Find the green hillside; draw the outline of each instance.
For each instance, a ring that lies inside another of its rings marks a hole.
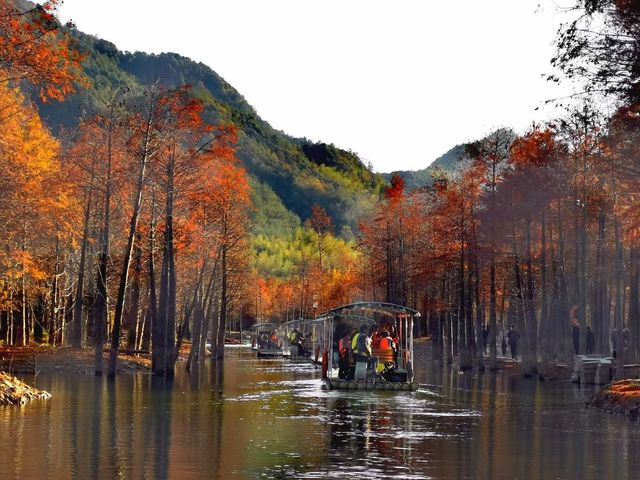
[[[372,173],[354,153],[341,150],[331,145],[291,137],[273,128],[258,116],[255,110],[242,95],[209,67],[173,53],[155,55],[138,52],[132,53],[119,51],[112,43],[75,31],[74,35],[77,40],[79,49],[86,53],[84,68],[90,82],[89,88],[83,88],[62,103],[39,104],[40,113],[50,127],[57,132],[62,128],[73,128],[83,115],[99,107],[115,88],[123,86],[133,90],[143,85],[157,80],[169,88],[185,84],[191,85],[195,95],[205,103],[205,118],[212,123],[234,123],[239,129],[239,141],[237,153],[253,179],[254,197],[258,210],[255,215],[257,229],[268,230],[269,234],[283,233],[308,218],[314,203],[320,204],[333,219],[337,232],[346,235],[355,228],[358,218],[372,206],[384,183],[382,176]]]

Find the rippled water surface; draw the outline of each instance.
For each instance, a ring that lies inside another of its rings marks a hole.
[[[199,375],[187,375],[180,364],[178,376],[171,384],[145,375],[121,375],[115,382],[84,375],[37,376],[37,385],[52,392],[53,399],[20,407],[0,407],[0,478],[68,479],[117,478],[127,479],[274,478],[435,478],[640,479],[640,431],[627,420],[584,408],[584,399],[591,393],[564,382],[541,383],[503,374],[459,374],[454,370],[429,367],[425,351],[417,350],[417,378],[422,387],[416,392],[323,391],[318,370],[311,366],[291,364],[286,360],[257,360],[249,349],[229,349],[223,367],[209,366]]]

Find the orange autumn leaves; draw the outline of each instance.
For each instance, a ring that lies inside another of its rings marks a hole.
[[[1,161],[0,188],[3,193],[0,199],[0,222],[2,229],[0,256],[0,278],[3,294],[3,307],[16,308],[14,301],[18,283],[23,294],[28,286],[30,295],[43,291],[53,259],[52,240],[59,246],[71,240],[70,227],[74,223],[75,200],[69,196],[67,181],[58,157],[60,149],[59,143],[44,127],[37,112],[17,87],[27,84],[34,87],[42,100],[54,99],[59,100],[74,90],[74,82],[84,82],[80,66],[81,55],[70,47],[69,33],[63,32],[53,15],[58,1],[49,1],[26,12],[19,10],[14,2],[2,0],[0,4],[0,155]]]
[[[25,12],[19,9],[12,0],[0,0],[0,83],[14,83],[26,81],[33,85],[37,90],[41,99],[46,100],[50,99],[61,100],[68,94],[74,91],[74,82],[84,82],[81,67],[82,54],[70,47],[71,41],[69,32],[63,29],[54,15],[59,2],[58,0],[50,0]]]
[[[0,222],[2,229],[0,256],[0,265],[5,282],[22,281],[31,282],[39,289],[46,275],[46,269],[51,253],[50,239],[58,232],[62,241],[70,238],[62,232],[67,232],[74,215],[69,215],[69,210],[74,208],[74,200],[69,197],[66,189],[67,183],[62,173],[62,168],[59,158],[59,142],[46,130],[34,108],[26,103],[25,99],[19,91],[0,83],[0,109],[4,114],[0,124],[0,153],[2,172],[0,176]]]

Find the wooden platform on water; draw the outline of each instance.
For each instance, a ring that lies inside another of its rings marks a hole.
[[[419,386],[417,382],[385,382],[379,383],[363,381],[350,381],[339,379],[325,379],[323,381],[326,388],[330,390],[366,390],[389,391],[416,391]]]

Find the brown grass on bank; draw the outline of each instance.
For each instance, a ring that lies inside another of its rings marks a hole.
[[[640,379],[628,379],[611,383],[595,394],[593,399],[587,404],[596,407],[612,413],[624,415],[633,420],[637,420],[640,412]]]
[[[62,373],[79,373],[94,374],[94,348],[87,348],[76,350],[72,349],[30,345],[25,347],[0,347],[0,369],[13,374]],[[149,371],[151,364],[149,354],[140,356],[120,354],[118,364],[118,372],[130,372]],[[104,351],[104,364],[106,369],[108,353]]]
[[[28,385],[16,378],[6,373],[0,371],[0,405],[22,405],[32,400],[39,399],[46,399],[52,397],[48,392],[38,390]]]

